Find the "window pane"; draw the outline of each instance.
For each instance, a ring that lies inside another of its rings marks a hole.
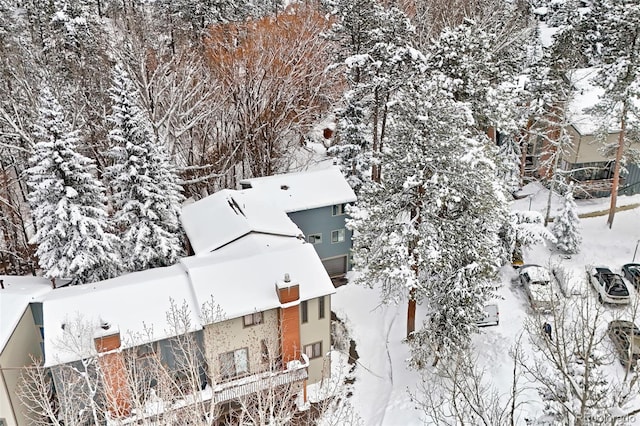
[[[234,352],[235,368],[237,374],[248,373],[248,358],[247,349],[239,349]]]
[[[253,315],[251,314],[244,316],[244,325],[247,326],[253,325]]]
[[[314,357],[319,357],[321,356],[322,348],[321,342],[320,342],[313,344],[313,349]]]
[[[262,312],[258,312],[253,314],[253,323],[256,324],[261,324],[263,319]]]
[[[313,358],[313,345],[308,345],[306,346],[305,346],[304,350],[305,356],[306,354],[308,358]]]
[[[226,353],[220,354],[221,374],[224,377],[231,377],[235,375],[235,371],[234,354],[233,352]]]
[[[306,323],[308,320],[308,306],[307,301],[302,301],[301,304],[301,321],[302,323]]]
[[[319,319],[323,319],[325,316],[325,298],[323,297],[321,297],[317,299],[319,300],[318,301]]]

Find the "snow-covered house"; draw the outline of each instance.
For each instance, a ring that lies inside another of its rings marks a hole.
[[[356,196],[337,166],[322,169],[242,180],[240,184],[246,196],[274,205],[286,213],[291,220],[298,226],[309,243],[313,244],[325,267],[331,277],[343,276],[350,268],[349,256],[352,245],[352,232],[345,227],[346,211],[345,206],[356,201]]]
[[[42,359],[42,337],[35,325],[34,317],[29,305],[33,300],[53,290],[51,282],[47,278],[35,277],[0,276],[0,425],[7,426],[14,426],[28,424],[24,409],[18,398],[18,385],[20,378],[21,368],[32,363],[32,359]]]
[[[111,416],[143,416],[131,401],[128,366],[148,362],[150,356],[156,357],[171,381],[176,382],[186,377],[182,343],[185,336],[190,336],[196,361],[196,387],[202,400],[223,404],[272,386],[276,376],[278,385],[295,384],[304,400],[306,385],[317,383],[329,374],[330,324],[330,296],[335,290],[313,247],[296,237],[252,233],[236,239],[213,252],[182,259],[177,265],[137,272],[97,283],[57,289],[43,296],[32,306],[42,319],[42,323],[36,325],[44,330],[44,366],[52,369],[56,390],[66,389],[67,381],[58,366],[74,365],[76,369],[90,371],[98,365],[105,376],[105,394],[121,395],[110,403]],[[159,384],[162,378],[153,376],[149,379]],[[88,365],[87,359],[96,365]]]
[[[598,68],[584,68],[571,71],[566,75],[573,89],[570,100],[566,107],[566,114],[570,124],[567,128],[571,142],[568,151],[560,160],[559,169],[570,172],[570,179],[574,181],[575,193],[576,197],[595,196],[606,196],[610,194],[613,177],[614,160],[603,156],[602,149],[603,144],[598,138],[602,120],[593,110],[604,93],[604,89],[594,84],[593,79],[598,73]],[[543,167],[543,160],[549,155],[545,153],[547,146],[542,137],[529,142],[526,154],[526,169],[534,175],[544,176],[547,172]],[[625,164],[627,173],[621,176],[619,193],[628,195],[640,192],[640,168],[635,164]],[[616,126],[613,122],[606,136],[606,145],[617,145],[620,132],[616,130]],[[550,137],[558,137],[558,131],[550,128]],[[640,145],[635,148],[640,149]]]

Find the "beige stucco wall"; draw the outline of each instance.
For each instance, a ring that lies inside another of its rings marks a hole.
[[[228,352],[243,348],[248,348],[249,373],[255,373],[267,370],[269,366],[268,362],[263,362],[261,341],[267,339],[270,354],[277,354],[279,341],[278,326],[278,313],[277,309],[263,312],[263,323],[245,327],[242,318],[237,318],[205,326],[204,335],[204,344],[210,378],[215,382],[221,381],[219,355]]]
[[[330,352],[330,328],[331,306],[331,296],[325,296],[325,318],[319,319],[318,298],[308,300],[308,323],[301,323],[300,329],[301,337],[301,345],[304,349],[304,346],[315,342],[322,341],[322,350],[323,356],[319,358],[311,359],[308,371],[309,375],[308,383],[310,384],[319,382],[323,377],[323,373],[326,378],[330,375],[330,365],[328,353]]]
[[[580,135],[571,125],[570,132],[573,142],[574,151],[565,159],[571,163],[603,162],[608,160],[599,151],[602,146],[602,142],[596,141],[595,135]],[[618,133],[607,134],[607,143],[617,143],[618,139]]]
[[[23,314],[16,328],[0,356],[0,394],[0,418],[4,418],[7,422],[8,426],[27,425],[27,420],[24,415],[24,409],[19,400],[17,393],[19,382],[20,372],[19,368],[31,364],[30,354],[37,358],[42,358],[42,353],[40,347],[40,334],[35,326],[31,311],[28,307]]]

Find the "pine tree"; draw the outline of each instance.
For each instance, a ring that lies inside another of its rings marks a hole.
[[[32,242],[38,245],[36,253],[45,275],[52,278],[71,278],[74,284],[92,282],[116,276],[120,272],[121,260],[117,253],[118,242],[116,237],[108,231],[104,187],[94,175],[95,167],[93,161],[78,152],[79,134],[65,121],[62,108],[49,90],[44,88],[40,100],[40,115],[34,135],[35,145],[30,161],[32,167],[28,169],[29,200],[37,230]]]
[[[113,160],[113,164],[106,168],[105,174],[110,182],[114,224],[121,239],[123,253],[128,253],[126,265],[127,270],[134,271],[173,264],[182,252],[181,245],[179,215],[182,198],[177,176],[161,146],[153,139],[143,115],[136,103],[136,92],[127,72],[118,64],[114,71],[114,81],[110,92],[113,102],[113,111],[110,119],[114,126],[108,135],[112,146],[108,154]]]
[[[521,188],[521,175],[520,171],[521,161],[521,151],[519,146],[512,137],[509,137],[500,145],[498,155],[502,162],[502,174],[507,191],[513,194]]]
[[[392,303],[409,299],[407,334],[414,337],[416,358],[423,359],[426,353],[442,353],[456,345],[466,345],[475,326],[475,319],[480,317],[483,304],[491,292],[492,280],[499,266],[502,256],[498,233],[506,218],[506,202],[502,185],[494,180],[497,173],[492,150],[483,138],[477,139],[469,109],[453,100],[446,86],[441,86],[442,76],[434,76],[432,81],[413,82],[399,90],[390,111],[389,137],[381,159],[385,166],[380,183],[371,181],[364,185],[356,207],[352,209],[349,225],[355,232],[353,254],[356,269],[360,271],[355,282],[378,285],[383,302]],[[432,321],[415,333],[415,302],[423,301],[431,312]]]
[[[559,216],[555,218],[552,231],[557,240],[556,245],[562,252],[569,254],[574,254],[578,253],[581,242],[580,228],[580,220],[576,211],[576,204],[573,197],[573,187],[571,184],[564,195],[564,204],[563,209]]]

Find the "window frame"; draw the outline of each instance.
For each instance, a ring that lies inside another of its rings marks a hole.
[[[305,300],[300,302],[300,313],[301,323],[303,323],[303,324],[308,322],[308,301]]]
[[[322,297],[318,297],[318,319],[324,319],[325,317],[325,308],[326,310],[325,301],[325,296],[320,296]]]
[[[218,356],[218,360],[220,364],[220,375],[224,380],[228,380],[246,376],[250,374],[249,355],[248,347],[244,347],[233,350],[221,353]],[[236,362],[236,353],[240,352],[244,352],[244,356],[246,361],[246,371],[238,372],[238,366]],[[233,360],[233,374],[227,374],[225,371],[225,364],[222,360],[222,356],[228,356],[230,355]]]
[[[249,314],[243,316],[243,326],[244,328],[262,324],[264,323],[264,317],[263,312],[259,311],[261,312],[256,312]],[[250,323],[246,322],[249,317],[251,318],[251,322]],[[256,318],[260,319],[256,321]]]
[[[322,233],[312,233],[314,234],[309,234],[307,237],[307,241],[311,244],[322,244]],[[313,242],[312,240],[313,238]]]
[[[342,203],[340,204],[336,204],[332,206],[332,216],[342,216],[346,214],[346,203]]]
[[[338,244],[344,242],[346,238],[346,232],[345,228],[340,228],[342,229],[332,230],[331,233],[331,244]],[[336,239],[334,241],[334,234],[336,235]],[[342,239],[339,238],[341,237]]]
[[[303,352],[310,360],[313,359],[320,358],[323,356],[322,351],[322,341],[318,341],[303,346]],[[308,348],[312,349],[311,350],[311,357],[308,353]]]

